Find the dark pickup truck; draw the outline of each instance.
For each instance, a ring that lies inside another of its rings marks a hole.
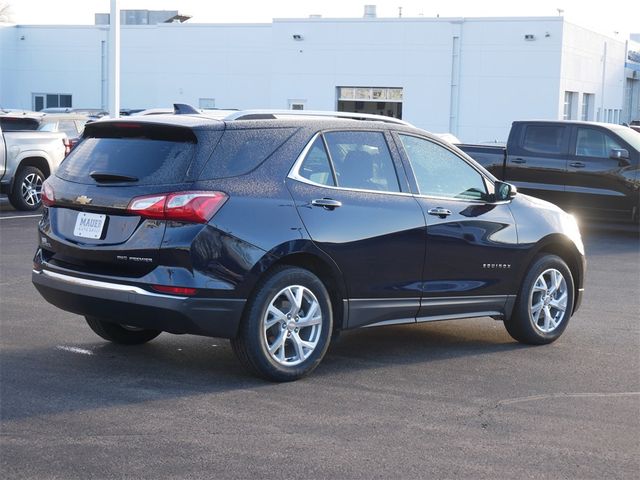
[[[640,208],[640,134],[628,127],[619,125],[589,122],[567,121],[515,121],[512,126],[506,146],[456,145],[500,179],[513,184],[521,191],[557,204],[570,211],[612,219],[638,219]]]

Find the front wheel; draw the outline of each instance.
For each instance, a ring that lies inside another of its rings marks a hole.
[[[95,317],[87,316],[85,318],[90,328],[98,335],[104,339],[114,343],[126,345],[135,345],[145,343],[157,337],[162,332],[158,330],[146,329],[115,323]]]
[[[332,314],[330,297],[323,283],[310,271],[293,267],[278,267],[261,283],[249,301],[241,325],[239,335],[231,341],[232,348],[243,365],[255,374],[268,380],[281,382],[296,380],[310,373],[321,361],[328,347],[332,328]]]
[[[574,283],[570,270],[564,261],[558,256],[548,254],[539,257],[535,260],[525,277],[511,318],[504,323],[509,334],[517,341],[528,344],[548,344],[558,339],[566,328],[573,311],[574,299]]]

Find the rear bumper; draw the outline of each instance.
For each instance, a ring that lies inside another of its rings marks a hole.
[[[153,293],[137,286],[89,279],[43,269],[32,271],[32,282],[44,299],[58,308],[81,315],[95,316],[105,320],[143,328],[155,329],[175,333],[184,333],[216,337],[232,338],[236,336],[245,303],[244,299],[185,297]]]

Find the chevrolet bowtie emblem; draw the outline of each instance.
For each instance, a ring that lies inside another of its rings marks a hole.
[[[75,200],[75,202],[80,204],[85,205],[89,204],[92,200],[92,198],[90,198],[84,195],[80,195],[82,196],[78,196]]]

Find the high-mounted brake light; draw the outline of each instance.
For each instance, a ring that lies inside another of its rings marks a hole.
[[[42,185],[41,198],[42,203],[49,208],[55,204],[55,194],[53,188],[47,180],[45,180]]]
[[[156,195],[151,195],[134,198],[127,207],[128,211],[147,218],[200,223],[207,223],[223,205],[228,197],[225,193],[219,192],[187,191]]]

